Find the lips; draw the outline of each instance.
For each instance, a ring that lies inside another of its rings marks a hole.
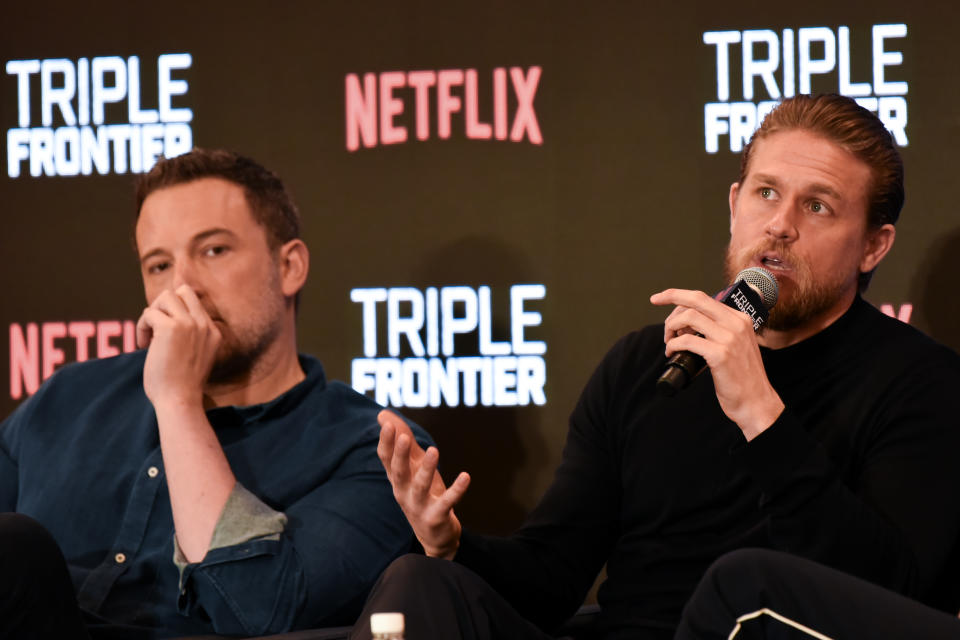
[[[790,264],[777,254],[771,253],[764,253],[758,257],[760,266],[775,271],[785,271],[790,269]]]

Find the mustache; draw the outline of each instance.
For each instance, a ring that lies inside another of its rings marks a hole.
[[[766,253],[775,253],[785,262],[797,268],[803,268],[803,262],[793,251],[787,243],[780,240],[762,240],[755,244],[732,253],[728,252],[728,257],[727,262],[728,266],[745,265],[753,259]]]
[[[764,240],[751,247],[746,248],[739,253],[737,257],[749,258],[766,253],[775,253],[790,262],[796,261],[797,256],[792,251],[788,244],[782,241],[774,240]]]

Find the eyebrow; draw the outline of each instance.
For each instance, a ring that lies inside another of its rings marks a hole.
[[[815,194],[821,194],[829,196],[837,200],[843,200],[842,195],[831,186],[821,183],[813,183],[806,188],[806,190]],[[780,181],[774,176],[766,174],[753,174],[752,178],[761,183],[769,184],[775,187],[780,187]]]
[[[190,239],[190,244],[194,246],[214,236],[221,235],[227,235],[234,239],[237,234],[226,228],[212,228],[198,233]],[[156,248],[149,251],[139,258],[141,264],[158,255],[163,255],[168,252],[162,248]]]

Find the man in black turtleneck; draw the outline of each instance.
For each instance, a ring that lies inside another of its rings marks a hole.
[[[399,610],[406,613],[409,637],[542,639],[577,608],[605,561],[608,575],[598,594],[601,638],[670,638],[686,601],[711,561],[732,550],[759,546],[801,555],[954,612],[960,603],[950,582],[960,519],[960,358],[907,325],[883,315],[860,297],[876,267],[891,248],[904,195],[902,162],[888,132],[874,115],[840,95],[787,99],[766,118],[743,154],[740,177],[729,193],[731,239],[725,262],[729,278],[747,266],[762,266],[777,275],[781,297],[761,335],[754,335],[750,319],[702,292],[670,289],[651,296],[652,303],[674,307],[664,324],[627,335],[612,348],[588,383],[572,415],[567,442],[555,480],[519,531],[504,539],[464,532],[452,508],[470,483],[463,473],[447,488],[436,471],[438,452],[419,448],[398,418],[382,413],[380,453],[397,498],[429,558],[405,556],[388,569],[364,611]],[[667,357],[682,349],[702,355],[710,370],[673,398],[658,397],[655,387]],[[369,637],[363,616],[355,637]]]

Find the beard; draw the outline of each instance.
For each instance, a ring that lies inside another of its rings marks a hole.
[[[284,304],[282,298],[270,294],[280,289],[278,280],[262,299],[262,304],[245,318],[243,326],[228,322],[219,315],[216,309],[206,309],[212,318],[219,319],[218,325],[221,332],[221,339],[207,383],[215,385],[238,382],[248,377],[260,362],[261,358],[276,341],[281,332],[283,321]]]
[[[849,287],[849,283],[840,278],[818,282],[814,277],[808,264],[800,258],[784,243],[773,240],[764,240],[753,246],[735,251],[729,244],[725,259],[725,274],[728,282],[732,282],[738,273],[752,263],[755,257],[765,252],[774,252],[781,256],[790,266],[789,276],[774,269],[769,269],[776,277],[779,288],[779,296],[776,304],[769,312],[769,317],[763,328],[779,331],[797,329],[833,307],[843,296]]]
[[[280,326],[279,324],[254,332],[247,332],[242,338],[228,329],[221,328],[222,339],[215,358],[214,363],[208,378],[208,383],[217,385],[239,381],[247,377],[257,364],[262,356],[273,343],[279,333]]]

